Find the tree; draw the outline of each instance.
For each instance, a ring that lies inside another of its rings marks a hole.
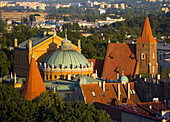
[[[9,62],[6,54],[1,50],[0,49],[0,54],[1,58],[0,63],[0,77],[5,76],[3,75],[8,75],[9,74],[10,62]]]
[[[11,86],[0,84],[0,120],[3,121],[111,121],[110,117],[109,116],[105,111],[101,110],[96,110],[94,106],[89,104],[85,104],[83,101],[71,102],[63,103],[58,93],[57,92],[55,93],[51,90],[46,90],[48,91],[44,92],[37,97],[31,101],[26,100],[21,97],[20,96],[19,92]]]
[[[0,32],[2,33],[6,33],[8,31],[5,29],[6,25],[4,21],[0,19]]]
[[[0,84],[0,115],[0,120],[3,121],[34,121],[35,119],[33,115],[35,111],[35,105],[33,103],[22,98],[21,98],[19,93],[12,85],[8,86],[6,85]]]

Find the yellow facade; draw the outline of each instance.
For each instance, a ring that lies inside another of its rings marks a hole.
[[[53,35],[48,38],[33,46],[32,46],[34,42],[33,41],[35,40],[28,40],[27,44],[29,45],[23,49],[22,44],[18,46],[16,40],[14,40],[15,45],[14,52],[14,71],[17,75],[18,76],[26,77],[29,69],[29,62],[30,64],[32,54],[34,54],[34,57],[36,61],[38,64],[42,64],[49,55],[56,50],[59,50],[60,47],[62,43],[61,43],[64,39],[52,33],[52,34]],[[88,67],[80,69],[79,68],[75,69],[61,69],[55,70],[57,69],[52,70],[52,68],[49,72],[48,67],[41,70],[40,71],[44,80],[53,80],[61,78],[66,79],[67,75],[69,74],[73,77],[74,75],[81,74],[88,76],[89,76],[93,73],[93,69],[92,66],[89,65]],[[80,46],[73,45],[71,42],[71,44],[73,47],[73,49],[81,53],[80,39],[78,45]]]

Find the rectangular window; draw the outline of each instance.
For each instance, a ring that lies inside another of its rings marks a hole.
[[[155,71],[155,69],[153,65],[152,68],[153,74]]]
[[[160,53],[160,61],[162,61],[162,55]]]
[[[153,54],[153,60],[155,57],[153,52]]]

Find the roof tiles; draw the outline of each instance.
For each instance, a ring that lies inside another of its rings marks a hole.
[[[137,43],[157,43],[157,42],[154,38],[152,34],[152,31],[150,25],[149,19],[150,18],[146,17],[143,29],[142,34],[138,39],[136,42]]]
[[[46,89],[41,76],[39,70],[37,66],[34,58],[32,58],[31,61],[28,74],[27,75],[27,76],[24,89],[22,93],[22,95],[25,99],[30,100],[31,100],[38,96],[43,92],[45,92]]]
[[[107,49],[106,57],[105,60],[103,70],[102,77],[105,79],[113,79],[117,80],[117,72],[119,72],[119,75],[123,73],[122,72],[124,69],[124,74],[130,79],[134,74],[135,73],[136,61],[136,56],[135,58],[136,52],[136,45],[134,44],[115,43],[109,43]]]
[[[130,95],[130,99],[128,99],[127,94],[127,85],[123,85],[120,83],[106,83],[105,86],[105,90],[104,92],[101,86],[100,88],[98,84],[83,84],[81,85],[83,93],[84,93],[85,101],[86,102],[90,102],[88,103],[93,104],[93,102],[98,102],[109,105],[122,106],[122,103],[131,104],[135,104],[140,101],[137,94]],[[118,100],[117,85],[119,84],[120,86],[120,92],[121,90],[120,100]],[[129,82],[130,84],[130,89],[135,89],[135,85],[134,82]],[[95,96],[93,96],[92,92],[94,92]]]

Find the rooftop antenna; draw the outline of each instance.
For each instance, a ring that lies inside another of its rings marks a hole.
[[[67,39],[67,29],[65,29],[65,39]]]
[[[122,72],[122,75],[124,75],[124,69]]]

